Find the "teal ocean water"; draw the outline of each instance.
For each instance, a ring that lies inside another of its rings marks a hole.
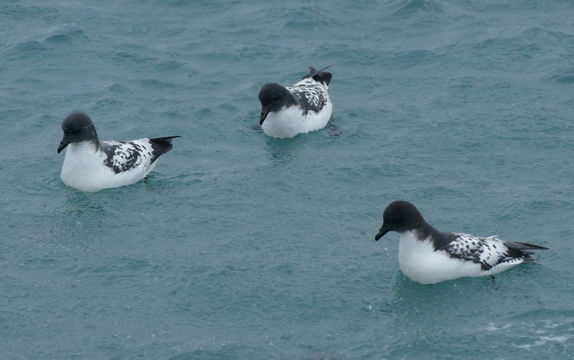
[[[571,359],[574,355],[574,225],[574,4],[569,1],[457,1],[453,0],[331,1],[189,1],[177,0],[75,1],[5,0],[0,3],[0,204],[0,358],[5,359],[491,359]],[[374,242],[385,205],[397,198],[412,201],[436,228],[529,242],[552,248],[536,257],[538,261],[500,274],[494,284],[487,278],[463,279],[426,287],[410,282],[398,270],[398,236],[394,233]],[[77,110],[88,112],[103,139],[127,140],[142,137],[181,135],[146,183],[88,194],[65,187],[58,177],[64,154],[57,154],[62,118]],[[257,94],[264,82],[294,83],[311,67],[331,65],[333,76],[330,91],[334,106],[333,125],[321,131],[287,140],[270,139],[257,129],[259,109]]]

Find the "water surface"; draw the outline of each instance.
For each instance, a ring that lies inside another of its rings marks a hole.
[[[518,1],[506,6],[497,1],[347,1],[270,3],[266,1],[70,1],[8,0],[0,4],[0,138],[1,142],[0,349],[5,359],[476,359],[569,359],[574,351],[573,219],[574,215],[573,165],[574,7],[569,1]],[[398,271],[396,233],[374,242],[385,205],[398,198],[413,201],[437,229],[489,235],[551,247],[534,263],[500,274],[494,286],[489,279],[464,279],[431,286],[412,284]],[[183,135],[156,168],[149,182],[87,195],[64,186],[58,178],[63,156],[56,154],[62,118],[78,109],[91,115],[102,139],[126,140],[146,136]],[[259,116],[258,89],[266,82],[295,83],[310,66],[320,67],[333,64],[332,94],[335,127],[289,140],[273,140],[255,129]]]

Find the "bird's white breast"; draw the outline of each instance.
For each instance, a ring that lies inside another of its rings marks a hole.
[[[266,135],[277,138],[292,138],[298,134],[302,134],[321,129],[327,125],[332,113],[332,104],[329,100],[318,113],[310,110],[305,115],[299,106],[291,106],[284,108],[277,112],[270,112],[262,125],[262,129]]]
[[[95,147],[92,142],[84,142],[80,143],[75,143],[67,145],[64,162],[61,171],[61,179],[66,185],[82,191],[91,192],[101,190],[100,179],[112,175],[111,169],[107,169],[103,166],[103,156]]]

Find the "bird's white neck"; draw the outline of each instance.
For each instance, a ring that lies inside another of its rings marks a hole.
[[[71,153],[69,152],[75,153],[92,152],[94,153],[99,151],[99,144],[95,142],[92,140],[88,140],[80,142],[74,143],[69,144],[66,149],[66,154]]]

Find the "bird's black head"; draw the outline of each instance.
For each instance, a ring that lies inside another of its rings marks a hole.
[[[94,141],[97,146],[99,143],[95,127],[89,116],[84,113],[78,112],[79,113],[74,113],[65,118],[62,124],[62,128],[64,135],[62,140],[59,145],[57,152],[59,153],[67,146],[71,143],[77,143],[85,141]]]
[[[260,91],[258,97],[262,105],[260,121],[261,126],[270,112],[276,112],[280,110],[284,107],[296,104],[295,100],[289,91],[284,87],[278,84],[274,83],[270,83],[264,85]]]
[[[412,203],[405,201],[395,201],[388,205],[383,214],[383,224],[375,238],[375,240],[379,240],[383,236],[390,231],[403,232],[411,230],[423,228],[426,223],[424,219],[416,207]]]

